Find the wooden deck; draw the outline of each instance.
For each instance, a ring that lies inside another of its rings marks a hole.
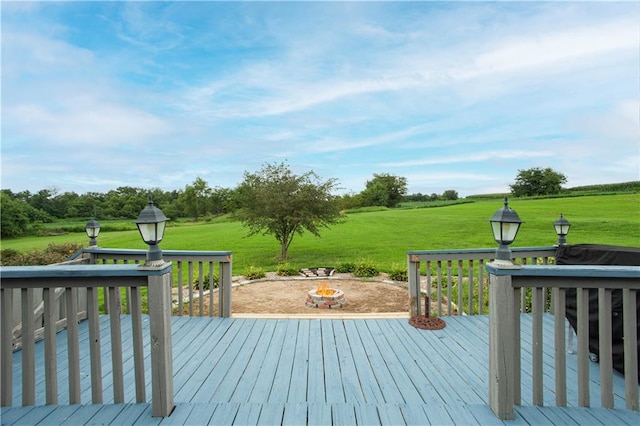
[[[83,405],[44,406],[44,383],[37,384],[36,407],[20,407],[20,352],[14,354],[14,407],[1,409],[1,425],[28,424],[235,424],[239,425],[320,424],[370,425],[431,424],[640,424],[640,414],[624,409],[624,384],[622,376],[614,375],[615,410],[599,409],[598,365],[590,363],[592,409],[578,408],[576,392],[572,385],[577,377],[575,356],[568,355],[569,408],[554,408],[553,347],[545,340],[545,407],[530,407],[531,322],[529,315],[522,315],[523,405],[516,408],[516,420],[504,422],[498,420],[487,405],[488,347],[488,316],[446,317],[446,329],[435,331],[418,330],[409,325],[407,318],[385,319],[277,319],[173,317],[175,411],[169,418],[152,418],[150,404],[134,404],[132,354],[125,350],[127,404],[112,404],[110,385],[111,362],[108,357],[109,337],[107,318],[102,322],[103,370],[106,405],[90,405],[89,364],[86,323],[80,325],[83,395]],[[58,355],[60,404],[68,404],[66,354]],[[44,377],[43,344],[36,347],[37,377]],[[552,316],[544,315],[545,335],[553,336]],[[123,316],[125,348],[130,331],[130,322]],[[66,347],[66,333],[58,333],[59,348]],[[152,375],[146,371],[147,383]],[[147,396],[151,394],[149,382]]]

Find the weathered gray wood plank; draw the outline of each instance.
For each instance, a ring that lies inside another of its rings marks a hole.
[[[341,370],[341,366],[338,360],[338,356],[334,333],[331,321],[321,320],[322,338],[320,342],[322,349],[322,353],[324,372],[324,380],[326,392],[326,402],[345,402],[345,395],[342,384]]]
[[[234,424],[241,425],[256,425],[259,419],[261,410],[262,408],[262,404],[256,403],[240,403],[236,416],[234,420]]]
[[[309,332],[309,341],[308,374],[306,398],[307,401],[316,401],[325,402],[325,397],[324,369],[323,366],[322,351],[317,349],[322,347],[322,334],[320,324],[320,320],[311,320]]]
[[[254,389],[251,393],[249,401],[263,403],[267,402],[271,391],[276,370],[282,351],[286,328],[283,320],[278,320],[274,322],[274,331],[269,342],[265,342],[268,346],[266,353],[263,359],[265,364],[269,367],[259,369]]]
[[[280,325],[286,327],[285,336],[281,354],[276,369],[273,384],[268,400],[270,402],[282,402],[287,401],[287,397],[290,389],[292,380],[297,380],[297,378],[292,376],[293,365],[296,353],[295,349],[297,342],[298,326],[301,321],[293,320],[289,320]]]
[[[362,340],[356,328],[356,321],[350,321],[344,322],[345,330],[349,338],[348,338],[362,391],[366,402],[371,403],[384,403],[385,399],[375,377],[373,370],[363,346],[369,343]]]
[[[331,406],[331,415],[332,425],[338,426],[339,425],[350,426],[356,424],[356,417],[354,407],[354,405],[350,403],[332,403]]]
[[[289,403],[285,403],[284,408],[284,413],[282,421],[282,426],[296,425],[305,424],[307,417],[307,404],[304,402],[291,402]]]
[[[292,379],[286,401],[291,403],[296,402],[303,402],[307,400],[308,374],[309,344],[309,337],[311,321],[299,321],[295,350],[296,356],[294,357],[292,369]],[[287,418],[287,412],[285,409],[285,418]]]
[[[340,371],[345,398],[346,402],[355,403],[364,403],[366,400],[358,374],[356,365],[356,361],[352,352],[350,342],[343,322],[337,321],[333,321],[332,323],[337,353],[338,363]]]

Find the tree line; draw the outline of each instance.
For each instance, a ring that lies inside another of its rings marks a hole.
[[[199,176],[182,190],[165,191],[160,188],[147,189],[125,186],[104,193],[94,192],[79,194],[72,192],[61,192],[55,188],[42,189],[35,193],[24,191],[15,193],[8,189],[3,189],[0,194],[2,207],[1,224],[2,238],[26,235],[33,224],[54,222],[63,219],[135,219],[146,205],[150,196],[169,218],[190,218],[196,222],[202,218],[230,213],[240,220],[254,233],[270,227],[269,223],[258,216],[273,218],[286,213],[286,218],[279,217],[280,225],[285,224],[285,228],[269,232],[281,235],[284,253],[294,233],[301,233],[301,227],[317,235],[319,225],[324,226],[333,223],[335,212],[369,206],[397,207],[401,202],[420,201],[457,200],[459,194],[454,190],[447,190],[440,194],[407,194],[407,178],[386,173],[374,173],[361,192],[342,195],[334,195],[339,188],[336,179],[322,181],[313,171],[300,175],[293,174],[286,163],[276,164],[266,164],[256,173],[245,172],[244,181],[234,188],[212,187]],[[561,191],[560,185],[567,181],[565,176],[550,169],[539,169],[520,170],[512,189],[515,196],[543,194]],[[298,224],[289,226],[287,221],[294,217]],[[319,201],[328,201],[330,206],[324,205]],[[253,191],[259,182],[260,191]],[[264,210],[256,213],[258,207]]]
[[[245,173],[245,180],[235,188],[212,187],[203,179],[198,177],[182,190],[165,191],[160,188],[147,189],[138,187],[123,186],[105,193],[91,192],[80,194],[73,192],[62,192],[53,186],[33,193],[29,191],[14,192],[9,189],[3,189],[0,193],[2,209],[1,223],[2,237],[14,237],[28,234],[31,225],[41,223],[50,223],[58,220],[95,218],[99,220],[134,219],[147,204],[149,197],[162,209],[166,216],[174,219],[187,218],[197,221],[203,218],[241,211],[248,201],[244,195],[248,181],[254,174]],[[363,192],[335,196],[329,194],[337,209],[341,210],[371,206],[395,207],[402,201],[426,201],[440,197],[436,193],[429,196],[418,194],[407,195],[407,178],[384,173],[376,174],[365,185]],[[257,174],[261,175],[274,172],[275,165],[266,164]],[[275,169],[282,174],[292,174],[287,164],[281,164]],[[442,194],[443,199],[457,199],[457,192],[451,190]],[[337,182],[332,180],[330,191],[334,192],[338,190]],[[283,188],[272,187],[274,194]],[[316,182],[316,186],[322,183]]]

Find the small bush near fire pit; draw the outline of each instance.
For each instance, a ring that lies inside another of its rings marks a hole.
[[[209,290],[210,288],[210,278],[209,274],[205,274],[203,278],[203,290]],[[214,273],[213,278],[213,288],[218,288],[219,284],[219,279],[218,274]],[[199,277],[195,277],[193,281],[194,289],[199,290]]]
[[[249,280],[253,280],[257,279],[264,278],[266,275],[265,271],[261,268],[253,266],[248,266],[250,267],[247,267],[244,274],[245,278]]]
[[[299,275],[299,270],[287,262],[283,262],[278,264],[275,271],[278,276],[294,276]]]
[[[371,259],[360,259],[356,264],[353,273],[356,277],[367,278],[373,277],[378,275],[379,271],[374,263]]]
[[[408,271],[406,266],[399,264],[396,263],[392,264],[391,269],[389,273],[389,277],[391,280],[398,281],[408,281]]]
[[[339,262],[335,269],[337,273],[351,273],[355,270],[356,266],[356,264],[352,262]]]

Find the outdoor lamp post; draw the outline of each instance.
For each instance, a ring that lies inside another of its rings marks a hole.
[[[98,237],[100,230],[100,225],[96,220],[92,219],[85,225],[85,230],[87,234],[90,239],[89,244],[89,246],[96,246],[97,244],[96,238]]]
[[[517,233],[522,222],[515,211],[510,208],[509,209],[507,197],[504,198],[504,207],[495,212],[490,221],[495,241],[499,243],[499,246],[496,252],[496,260],[499,263],[512,263],[511,256],[511,252],[508,246],[510,244],[515,240]]]
[[[568,234],[571,223],[563,217],[562,212],[559,219],[554,222],[555,231],[558,236],[558,245],[566,245],[566,235]]]
[[[146,265],[152,265],[162,263],[162,252],[158,245],[163,239],[166,224],[169,219],[165,216],[161,210],[154,206],[150,196],[148,206],[143,209],[135,222],[145,243],[149,245],[146,258]]]

